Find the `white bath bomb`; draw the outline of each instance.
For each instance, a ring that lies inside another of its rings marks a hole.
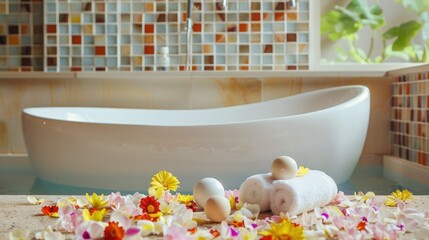
[[[271,172],[274,179],[279,180],[281,180],[290,179],[295,177],[298,170],[297,164],[295,160],[292,158],[288,156],[279,156],[273,161],[272,166]]]
[[[224,188],[223,186],[217,179],[213,178],[203,178],[198,181],[195,186],[193,190],[193,194],[195,202],[199,205],[199,206],[204,208],[205,202],[211,197],[217,195],[224,196]]]
[[[207,217],[212,221],[217,222],[221,222],[227,218],[231,212],[231,209],[229,201],[223,196],[219,195],[217,195],[210,197],[206,202],[204,207],[204,211]]]

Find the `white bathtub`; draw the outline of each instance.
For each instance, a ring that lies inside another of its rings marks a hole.
[[[152,176],[160,170],[170,171],[181,180],[180,192],[191,192],[197,180],[204,177],[214,177],[220,180],[227,189],[238,188],[245,178],[257,173],[269,172],[272,160],[281,155],[290,155],[301,165],[324,171],[338,183],[347,180],[353,172],[361,153],[366,136],[369,118],[370,102],[370,92],[365,86],[346,86],[316,91],[264,102],[221,108],[197,110],[155,110],[104,108],[58,107],[27,108],[23,110],[23,130],[28,153],[38,177],[52,182],[69,185],[118,190],[147,190]]]

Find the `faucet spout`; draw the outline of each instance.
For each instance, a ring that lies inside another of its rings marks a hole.
[[[192,4],[193,6],[192,0],[188,0],[187,10],[187,14],[186,25],[185,29],[187,33],[186,38],[187,51],[186,54],[186,71],[190,71],[192,68],[192,28],[193,24],[191,16]]]
[[[291,8],[296,8],[297,4],[297,0],[289,0],[288,3],[288,7]]]

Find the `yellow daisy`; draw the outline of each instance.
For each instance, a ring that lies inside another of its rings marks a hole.
[[[284,218],[281,222],[277,223],[271,223],[269,229],[259,232],[260,235],[265,236],[262,239],[278,240],[285,239],[289,239],[298,240],[305,239],[304,231],[303,227],[297,224],[293,223],[289,220]]]
[[[413,194],[408,190],[396,190],[396,191],[391,193],[391,195],[387,196],[387,198],[384,203],[386,206],[395,207],[397,206],[398,201],[400,201],[404,202],[408,200],[413,200]]]
[[[180,182],[179,181],[172,173],[165,171],[160,171],[152,177],[151,187],[157,189],[157,188],[161,188],[165,191],[169,190],[176,191],[179,186]]]
[[[86,197],[89,202],[91,203],[91,207],[97,209],[103,208],[107,207],[108,203],[108,199],[106,199],[104,198],[104,194],[98,195],[95,193],[92,194],[92,197],[90,197],[88,193],[86,193]]]

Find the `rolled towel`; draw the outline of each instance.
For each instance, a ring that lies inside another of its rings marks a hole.
[[[245,202],[253,204],[258,204],[260,207],[260,211],[262,212],[270,210],[270,197],[272,193],[273,189],[273,184],[274,179],[270,173],[264,174],[257,174],[252,176],[248,178],[241,184],[240,188],[239,201],[244,204]]]
[[[274,190],[271,196],[270,207],[274,214],[280,214],[280,212],[289,213],[290,216],[296,215],[306,211],[312,210],[316,207],[321,207],[326,205],[331,202],[336,195],[338,190],[336,184],[332,178],[321,171],[311,170],[307,174],[301,177],[296,177],[292,179],[284,180],[277,180],[273,181]]]

